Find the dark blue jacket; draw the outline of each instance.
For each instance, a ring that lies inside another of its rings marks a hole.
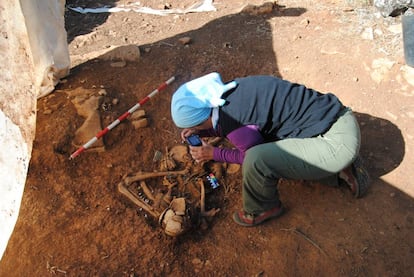
[[[273,141],[288,138],[306,138],[316,136],[325,133],[337,119],[339,111],[344,107],[336,96],[330,93],[324,94],[301,85],[293,83],[271,76],[249,76],[249,77],[234,79],[238,84],[236,88],[224,94],[222,98],[226,99],[226,104],[219,109],[219,124],[222,137],[226,136],[235,129],[247,125],[255,125],[259,126],[259,130],[266,141]]]

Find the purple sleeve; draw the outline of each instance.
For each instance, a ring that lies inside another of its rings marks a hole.
[[[236,149],[221,148],[215,147],[213,154],[213,159],[216,161],[232,163],[242,164],[244,159],[245,153],[248,149],[255,145],[263,143],[264,140],[256,125],[247,125],[234,130],[226,136],[230,141],[236,148]]]

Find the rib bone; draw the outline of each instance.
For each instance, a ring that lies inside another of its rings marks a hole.
[[[118,191],[128,198],[130,200],[139,207],[141,208],[147,212],[152,216],[156,218],[158,218],[160,214],[156,211],[149,205],[146,203],[142,201],[131,192],[124,184],[125,183],[121,181],[118,185]]]

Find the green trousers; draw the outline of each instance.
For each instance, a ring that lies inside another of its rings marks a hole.
[[[358,155],[360,146],[360,130],[357,122],[351,110],[347,108],[341,112],[337,121],[333,124],[329,130],[322,135],[310,138],[293,138],[257,145],[249,149],[246,153],[242,167],[243,179],[243,188],[242,193],[244,210],[249,213],[257,214],[280,205],[277,183],[280,178],[299,180],[317,180],[325,184],[334,185],[338,185],[338,173],[343,169],[350,165]]]

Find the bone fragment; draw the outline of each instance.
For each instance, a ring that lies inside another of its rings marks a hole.
[[[191,157],[188,152],[188,147],[185,145],[176,145],[172,147],[169,152],[172,158],[178,162],[183,163],[188,162],[186,161],[191,161]]]
[[[163,193],[159,192],[158,192],[155,197],[155,199],[153,205],[155,209],[159,209],[164,196]]]
[[[233,174],[237,173],[240,169],[240,165],[238,164],[228,163],[226,167],[226,173],[229,174]]]
[[[167,177],[164,177],[163,181],[163,185],[167,187],[168,189],[167,193],[163,196],[163,200],[169,205],[172,199],[171,192],[172,194],[172,189],[176,184],[175,182],[173,183],[169,181]]]
[[[139,172],[134,175],[125,177],[124,180],[126,184],[130,184],[133,182],[144,180],[150,178],[160,177],[164,176],[173,175],[183,175],[187,173],[187,169],[183,169],[185,170],[171,171],[151,172]]]
[[[165,147],[165,156],[161,159],[160,168],[161,171],[169,171],[173,170],[177,167],[177,163],[176,162],[173,158],[171,154],[169,152],[168,147]]]

